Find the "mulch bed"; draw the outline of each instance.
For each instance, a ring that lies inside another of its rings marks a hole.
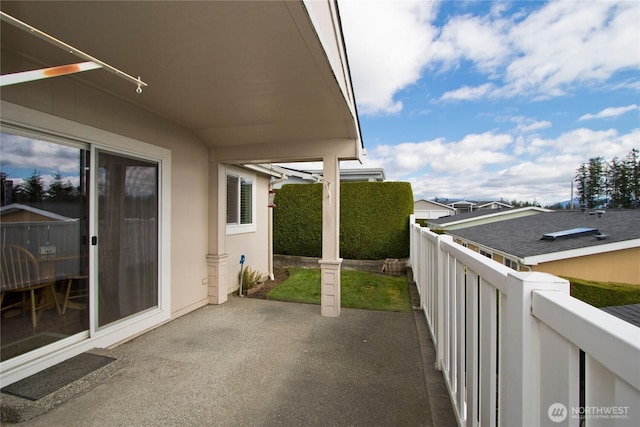
[[[287,269],[274,269],[274,279],[272,280],[270,279],[262,283],[247,291],[247,296],[251,298],[266,299],[266,295],[274,288],[289,278],[289,273]]]

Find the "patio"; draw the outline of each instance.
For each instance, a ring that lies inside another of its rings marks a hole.
[[[333,425],[372,425],[439,426],[456,425],[441,373],[433,368],[435,357],[422,312],[399,313],[343,309],[340,318],[321,317],[318,306],[231,297],[226,304],[205,306],[111,350],[99,350],[100,354],[118,358],[119,367],[112,376],[45,413],[23,424],[28,426],[153,425]],[[55,393],[46,398],[53,407],[56,398]],[[3,406],[9,401],[3,394]]]

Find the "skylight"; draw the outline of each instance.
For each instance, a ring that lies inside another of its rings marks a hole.
[[[544,234],[542,238],[544,240],[555,240],[559,238],[563,238],[576,237],[598,233],[598,228],[579,227],[579,228],[565,230]]]

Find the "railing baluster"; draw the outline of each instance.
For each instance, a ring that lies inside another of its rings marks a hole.
[[[479,421],[479,412],[478,401],[480,397],[479,392],[479,383],[478,366],[480,345],[479,344],[479,298],[478,294],[479,280],[479,276],[471,270],[467,270],[466,287],[466,355],[465,361],[466,367],[466,380],[467,426],[477,426]]]
[[[457,399],[456,403],[459,419],[465,419],[466,409],[466,368],[465,364],[466,356],[466,334],[465,315],[466,299],[465,284],[466,276],[464,272],[465,268],[463,264],[457,262],[456,283],[456,293],[457,297],[456,306],[456,339],[457,353],[456,357],[457,373]]]
[[[541,420],[547,421],[544,425],[575,426],[579,425],[579,419],[571,416],[571,409],[579,407],[579,348],[563,338],[550,328],[541,323],[540,328],[540,362],[542,366],[540,380],[540,400]],[[551,406],[559,403],[564,405],[567,411],[567,417],[562,421],[550,420],[547,412]]]
[[[479,374],[480,395],[482,398],[480,409],[480,421],[483,426],[496,426],[496,402],[497,342],[497,290],[491,285],[481,278],[480,289],[480,335],[479,339],[480,351]]]

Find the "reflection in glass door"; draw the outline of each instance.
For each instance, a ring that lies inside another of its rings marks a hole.
[[[3,362],[89,329],[88,284],[88,206],[87,202],[89,151],[75,145],[67,145],[35,137],[3,131],[0,135],[0,292],[1,339],[0,355]]]
[[[158,163],[151,162],[97,150],[98,210],[97,244],[97,266],[98,270],[97,297],[97,324],[99,328],[151,308],[158,306],[158,229]]]

